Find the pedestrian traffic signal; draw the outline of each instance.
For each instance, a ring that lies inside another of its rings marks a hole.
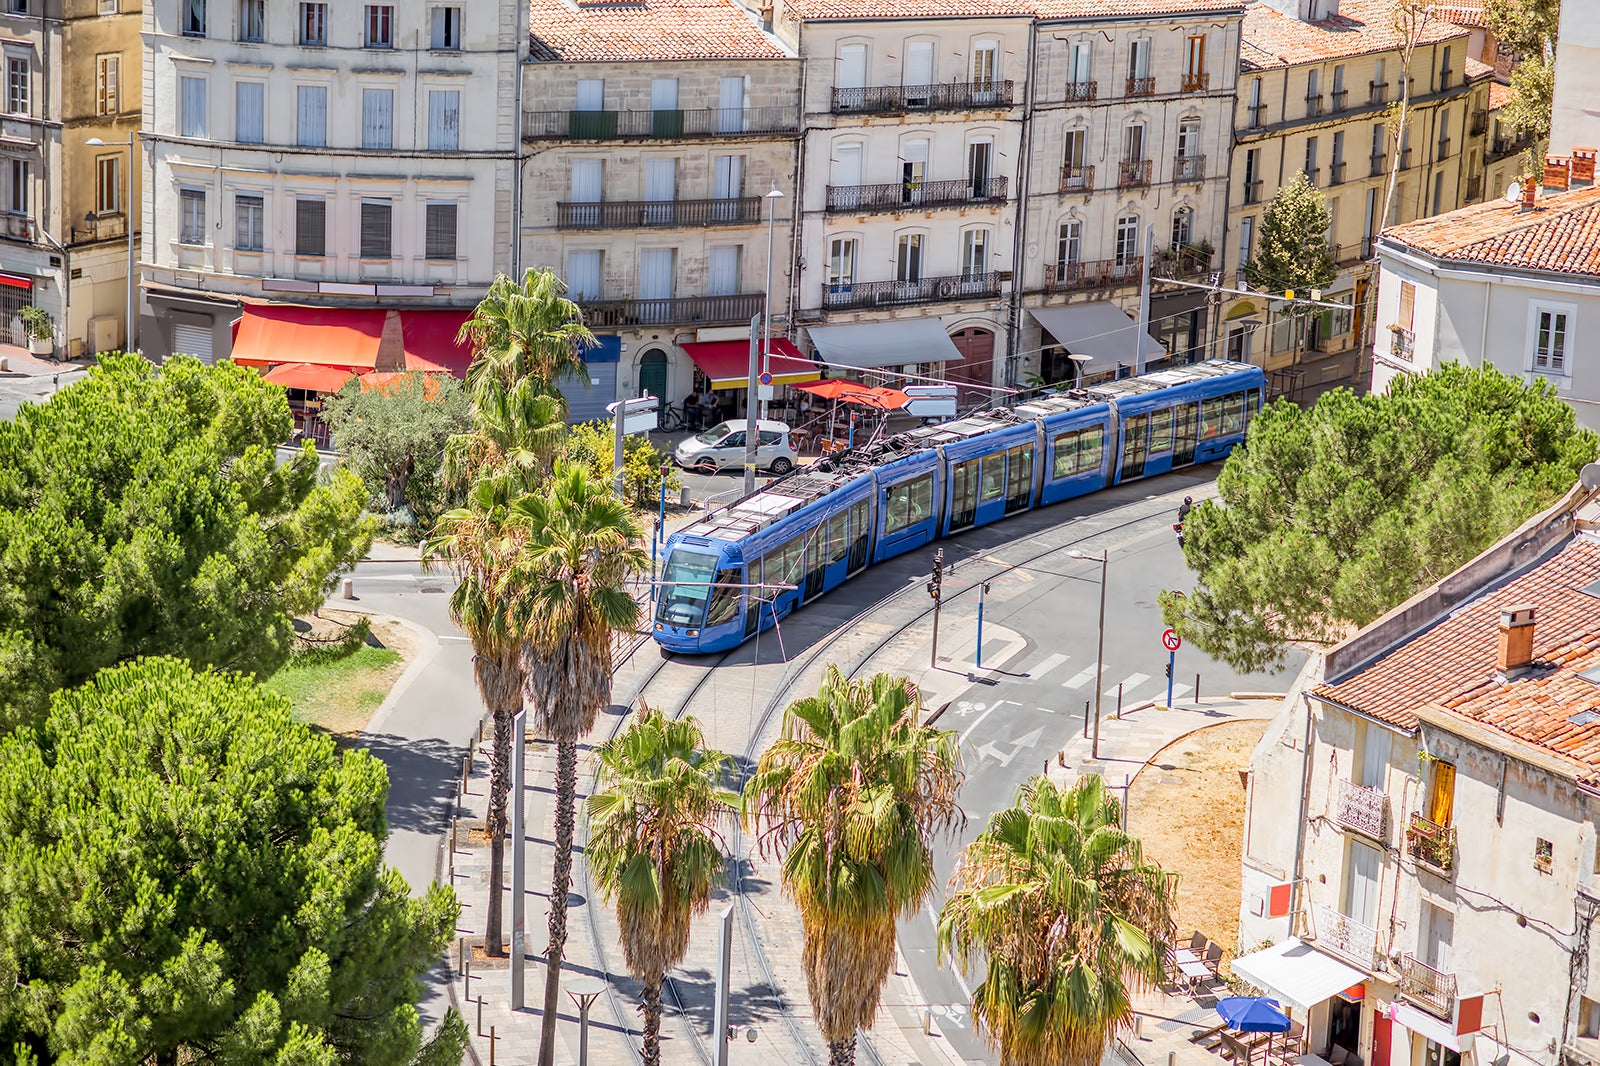
[[[1172,677],[1172,671],[1173,667],[1171,662],[1164,665],[1165,677],[1170,680]]]

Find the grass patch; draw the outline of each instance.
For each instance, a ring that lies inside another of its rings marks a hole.
[[[407,656],[395,647],[382,645],[401,642],[386,639],[388,626],[377,626],[376,641],[349,645],[302,646],[293,653],[287,663],[264,683],[290,700],[296,718],[336,734],[355,737],[381,705],[404,668]]]

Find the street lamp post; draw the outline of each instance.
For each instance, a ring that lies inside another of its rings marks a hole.
[[[136,350],[137,322],[135,311],[135,268],[134,239],[132,227],[132,174],[134,166],[134,136],[131,132],[126,141],[106,141],[98,137],[89,138],[84,144],[93,147],[126,147],[128,151],[127,175],[125,182],[126,197],[124,202],[125,236],[127,247],[127,294],[126,299],[125,348],[129,351]],[[70,357],[70,340],[68,349]]]
[[[1093,356],[1084,354],[1069,354],[1068,358],[1074,363],[1074,388],[1081,390],[1085,364],[1093,360]]]
[[[1089,554],[1076,550],[1069,552],[1070,557],[1097,561],[1101,562],[1098,638],[1094,708],[1094,721],[1091,757],[1098,760],[1098,746],[1103,688],[1106,584],[1109,550],[1105,549],[1099,556]]]
[[[571,978],[563,983],[563,988],[578,1007],[580,1013],[579,1066],[588,1066],[588,1031],[589,1011],[593,1003],[605,990],[607,986],[606,981],[598,977],[584,975]]]
[[[774,246],[776,200],[784,197],[783,193],[777,189],[774,179],[770,191],[763,196],[768,201],[769,232],[763,313],[764,331],[761,368],[763,375],[770,373],[771,323],[771,298]],[[760,416],[763,420],[768,416],[768,400],[764,398],[760,402]]]

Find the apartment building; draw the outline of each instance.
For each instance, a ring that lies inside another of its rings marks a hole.
[[[144,15],[145,172],[143,245],[144,351],[157,358],[176,352],[262,363],[297,361],[370,370],[379,351],[398,352],[403,331],[406,362],[460,363],[448,326],[425,312],[471,308],[495,275],[513,268],[519,61],[528,40],[528,9],[517,0],[465,4],[415,0],[386,3],[335,3],[301,0],[147,0]]]
[[[1400,168],[1388,222],[1402,222],[1456,208],[1502,191],[1484,187],[1491,68],[1468,56],[1469,30],[1437,17],[1424,21],[1409,70],[1402,71],[1403,41],[1394,28],[1398,0],[1256,0],[1244,18],[1230,210],[1233,239],[1224,245],[1226,277],[1235,287],[1245,288],[1239,270],[1253,255],[1261,215],[1279,188],[1302,171],[1324,194],[1333,218],[1327,239],[1341,273],[1321,296],[1348,309],[1322,311],[1306,326],[1274,313],[1267,300],[1251,297],[1229,298],[1224,309],[1227,356],[1264,365],[1285,390],[1304,386],[1305,363],[1345,352],[1345,360],[1326,360],[1312,373],[1347,377],[1369,327],[1366,313],[1376,235],[1384,226],[1385,193],[1396,150]],[[1388,124],[1406,78],[1410,82],[1407,126],[1398,137]]]
[[[1594,490],[1581,488],[1453,574],[1312,661],[1252,756],[1246,826],[1240,944],[1271,944],[1233,960],[1232,973],[1283,1001],[1307,1023],[1310,1050],[1337,1059],[1338,1048],[1372,1066],[1494,1066],[1600,1062],[1600,976],[1591,947],[1600,905],[1600,716],[1593,710],[1600,669],[1600,511]]]
[[[793,50],[732,0],[652,0],[625,6],[532,0],[532,53],[523,68],[522,133],[527,154],[521,245],[528,265],[548,265],[562,275],[601,344],[587,354],[592,386],[564,385],[573,419],[604,416],[603,406],[617,396],[652,395],[674,405],[693,389],[710,390],[730,415],[745,404],[751,318],[765,312],[770,277],[774,343],[768,366],[777,385],[817,378],[817,370],[787,339],[797,175],[800,63]]]
[[[128,244],[137,178],[141,0],[10,0],[0,10],[0,49],[5,65],[3,112],[0,116],[0,344],[27,345],[18,310],[38,305],[55,319],[55,352],[74,358],[127,345]]]

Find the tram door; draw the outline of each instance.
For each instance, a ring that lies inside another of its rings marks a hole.
[[[821,593],[823,589],[828,558],[828,545],[827,524],[821,524],[810,532],[807,537],[805,557],[806,572],[802,602],[808,602]]]
[[[1193,464],[1197,441],[1198,423],[1198,403],[1187,403],[1175,408],[1174,446],[1172,465],[1173,469]]]

